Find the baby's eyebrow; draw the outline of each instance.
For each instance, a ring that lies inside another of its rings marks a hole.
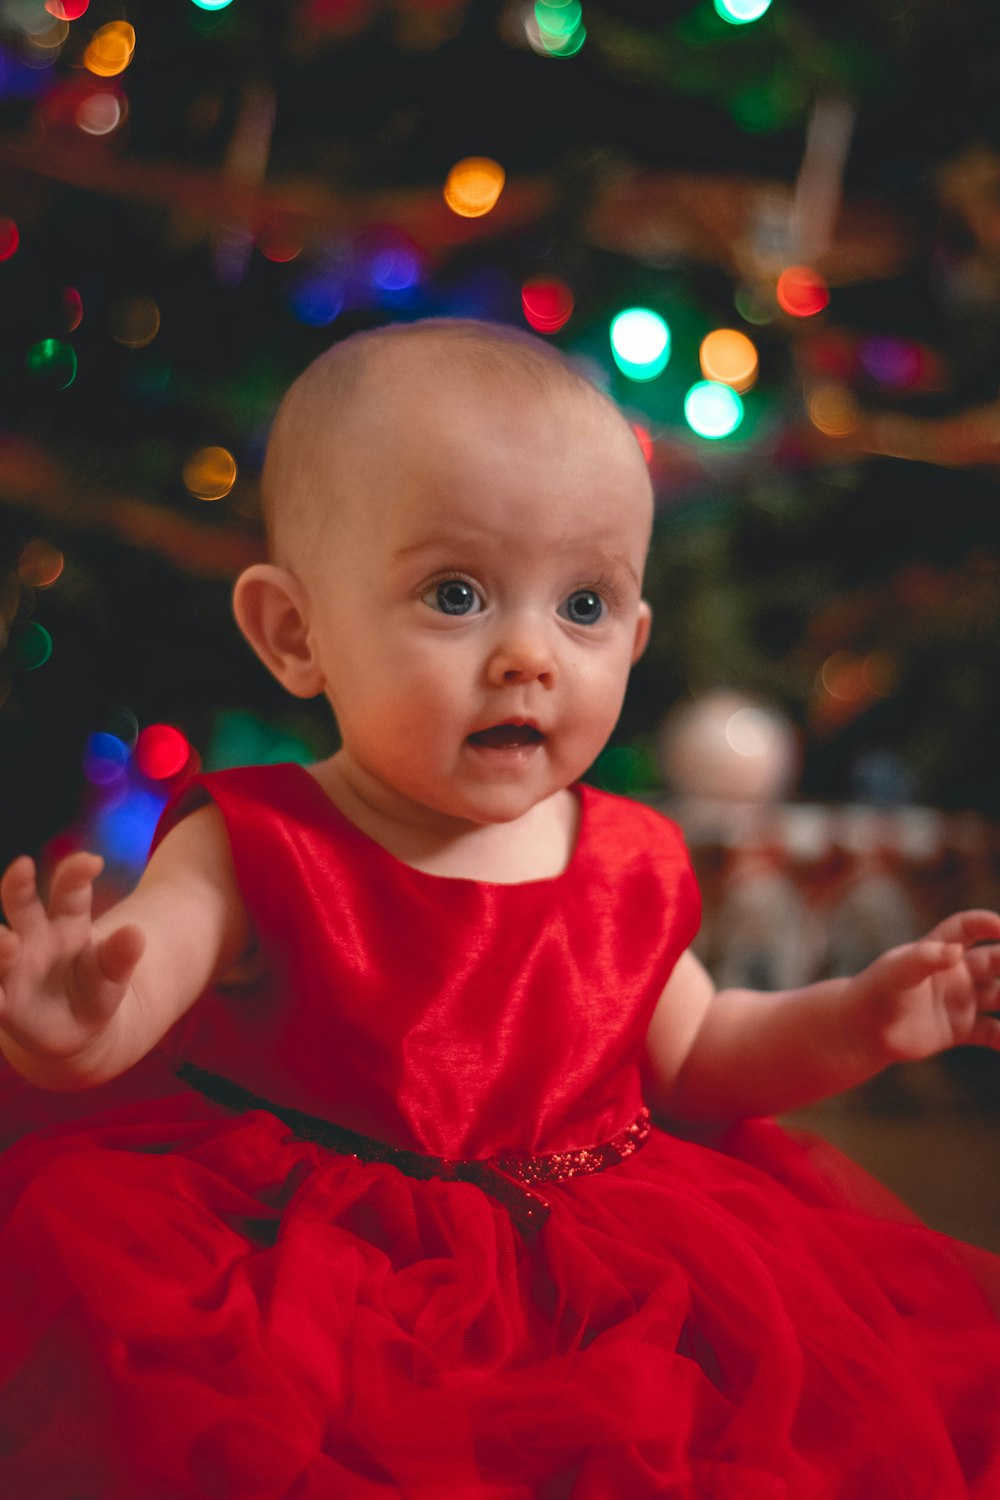
[[[607,554],[607,560],[623,568],[630,576],[637,587],[640,587],[640,580],[629,558],[622,554],[615,553],[611,554]]]
[[[490,546],[491,538],[486,534],[473,531],[456,532],[433,534],[393,550],[390,556],[393,563],[403,561],[421,552],[438,549],[450,549],[456,553],[479,546]],[[587,561],[603,567],[616,566],[627,572],[637,588],[641,587],[640,580],[630,559],[623,554],[602,549],[593,553]]]

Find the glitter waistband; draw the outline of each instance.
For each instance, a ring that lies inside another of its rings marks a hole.
[[[400,1148],[340,1126],[334,1122],[269,1101],[223,1077],[184,1062],[177,1070],[177,1076],[208,1098],[236,1111],[265,1110],[280,1120],[298,1137],[365,1163],[377,1162],[394,1166],[407,1175],[419,1179],[437,1178],[474,1184],[503,1204],[522,1231],[539,1228],[553,1207],[535,1185],[541,1183],[556,1183],[611,1168],[637,1152],[652,1132],[649,1110],[644,1107],[630,1124],[606,1142],[582,1148],[543,1154],[506,1152],[482,1159],[449,1159]]]

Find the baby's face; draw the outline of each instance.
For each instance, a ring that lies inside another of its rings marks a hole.
[[[630,666],[645,644],[649,614],[639,595],[651,516],[651,491],[641,452],[622,420],[597,400],[573,391],[512,398],[455,381],[396,390],[372,407],[350,461],[340,462],[338,512],[304,576],[310,603],[311,637],[342,737],[341,767],[408,818],[480,824],[511,821],[583,775],[608,739],[620,712]]]

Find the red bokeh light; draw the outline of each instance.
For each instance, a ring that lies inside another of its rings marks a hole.
[[[171,778],[184,769],[190,757],[191,747],[185,736],[174,727],[164,724],[153,724],[142,730],[138,738],[136,749],[136,758],[143,773],[152,780],[163,780]]]
[[[522,288],[522,306],[525,318],[532,329],[540,333],[554,333],[561,329],[571,317],[575,305],[572,292],[562,281],[537,278],[527,281]]]
[[[792,316],[803,317],[812,316],[820,312],[829,304],[830,298],[828,287],[819,274],[807,267],[793,266],[782,271],[777,280],[776,297],[781,308]]]
[[[68,286],[63,289],[62,298],[67,321],[67,332],[73,332],[79,327],[83,317],[83,307],[81,295],[75,287]]]
[[[654,447],[651,435],[644,427],[637,423],[631,423],[632,429],[640,446],[645,460],[648,465],[652,462]]]
[[[19,232],[17,224],[10,218],[0,218],[0,261],[8,260],[16,253],[19,243]]]

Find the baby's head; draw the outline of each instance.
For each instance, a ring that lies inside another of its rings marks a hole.
[[[516,329],[467,319],[428,319],[410,324],[396,324],[350,337],[322,353],[292,384],[279,407],[270,434],[262,479],[263,511],[270,559],[284,567],[311,557],[324,532],[339,521],[364,486],[371,460],[397,447],[404,462],[409,462],[413,438],[408,419],[414,416],[422,439],[434,441],[434,396],[439,396],[449,427],[467,421],[470,447],[474,451],[481,402],[493,419],[506,410],[514,420],[532,406],[546,414],[554,442],[559,442],[558,419],[569,408],[582,412],[603,435],[612,427],[630,448],[637,442],[617,407],[554,347]],[[516,445],[508,460],[517,463]]]
[[[474,821],[507,821],[585,772],[615,726],[631,664],[646,644],[650,611],[639,595],[652,517],[652,492],[638,440],[617,408],[550,346],[516,331],[467,321],[433,320],[356,335],[319,357],[291,387],[275,420],[264,472],[264,503],[271,562],[250,568],[236,584],[235,607],[240,626],[265,663],[294,695],[325,695],[334,711],[351,771],[419,806]]]

